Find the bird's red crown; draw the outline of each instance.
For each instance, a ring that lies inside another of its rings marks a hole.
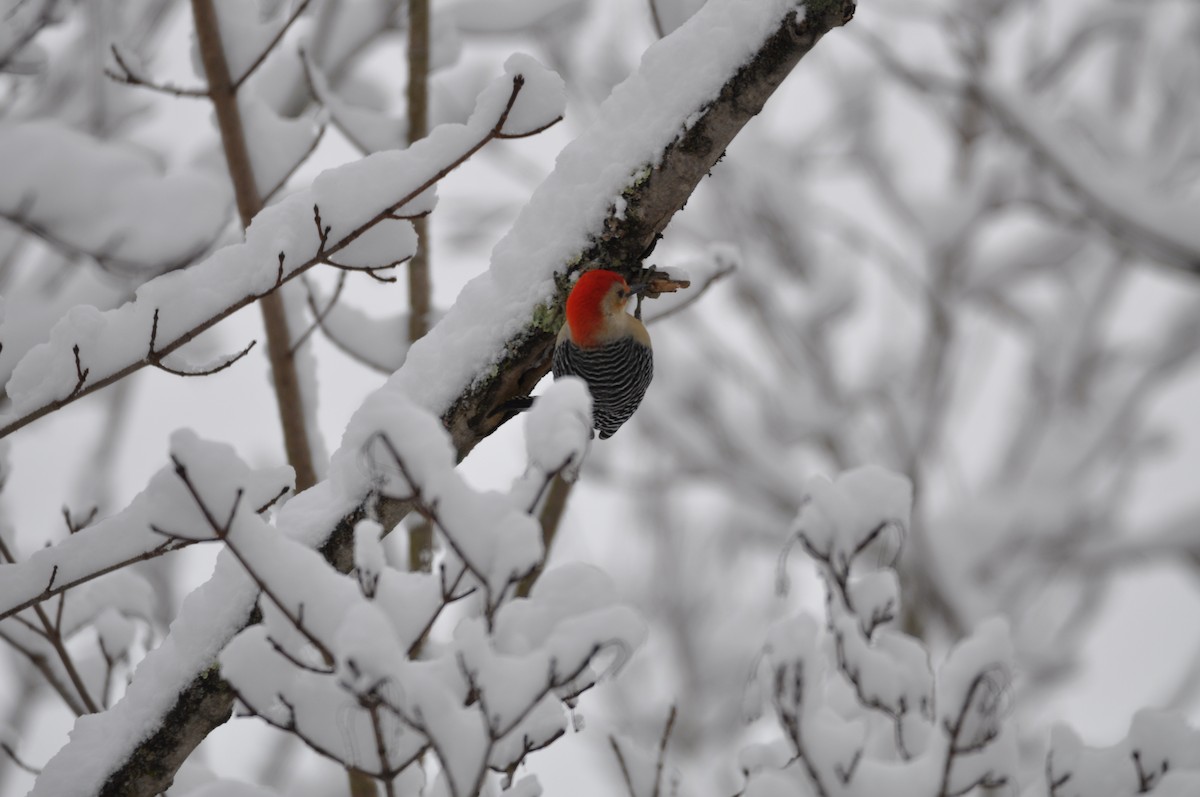
[[[574,341],[580,345],[592,345],[596,336],[602,329],[606,322],[604,300],[615,283],[628,290],[628,286],[624,278],[619,274],[610,270],[598,269],[584,273],[574,285],[566,303],[565,313]]]

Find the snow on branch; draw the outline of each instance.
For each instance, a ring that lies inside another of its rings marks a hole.
[[[410,403],[391,415],[391,426],[377,438],[385,455],[367,463],[382,491],[396,490],[412,497],[435,523],[445,553],[434,572],[404,572],[387,565],[379,540],[383,526],[369,519],[355,526],[355,568],[349,576],[337,572],[316,552],[248,514],[227,513],[223,499],[201,489],[204,484],[181,472],[205,529],[164,532],[177,539],[215,538],[223,542],[259,589],[263,623],[243,630],[220,655],[221,669],[245,710],[297,736],[316,752],[383,781],[385,789],[429,751],[438,758],[449,795],[477,795],[489,770],[511,775],[529,754],[550,744],[566,731],[562,703],[572,701],[620,665],[645,636],[644,626],[631,609],[616,604],[614,590],[601,573],[585,566],[550,569],[526,598],[515,598],[514,585],[543,558],[538,525],[526,506],[523,479],[510,494],[475,492],[458,475],[447,435],[434,416]],[[545,429],[535,434],[559,440],[565,466],[580,454],[588,439],[585,426],[573,436],[560,431],[587,404],[587,395],[569,383],[533,423]],[[468,616],[457,623],[450,640],[435,647],[423,644],[447,606],[468,602]],[[539,467],[536,453],[530,470],[545,482],[555,475]]]
[[[78,306],[52,329],[49,341],[32,349],[18,364],[6,388],[13,405],[1,420],[0,437],[143,368],[153,365],[223,319],[322,262],[375,274],[410,257],[416,240],[407,217],[429,211],[435,184],[493,139],[532,134],[561,116],[561,91],[548,100],[544,90],[562,83],[527,57],[513,57],[506,66],[506,73],[483,91],[467,124],[444,124],[405,151],[380,153],[321,174],[310,189],[293,195],[257,215],[242,244],[226,247],[185,272],[175,272],[141,285],[132,303],[105,313]],[[155,354],[147,357],[145,344],[157,318]]]
[[[787,0],[747,4],[733,0],[713,0],[669,36],[648,48],[639,70],[614,90],[587,131],[564,149],[553,172],[535,192],[506,237],[494,248],[490,270],[467,285],[442,321],[412,347],[405,365],[382,390],[405,393],[442,416],[461,457],[507,418],[499,408],[514,397],[527,394],[548,370],[553,341],[562,322],[561,306],[576,274],[597,267],[631,270],[741,129],[758,111],[798,61],[826,32],[852,18],[855,3],[835,0],[800,6]]]
[[[1127,737],[1109,748],[1088,748],[1071,729],[1059,725],[1051,734],[1042,769],[1035,778],[1020,778],[1016,728],[1009,711],[1014,671],[1013,652],[1006,621],[988,619],[954,647],[934,673],[926,645],[894,627],[900,612],[899,582],[891,565],[880,565],[880,552],[893,559],[898,550],[879,534],[882,529],[907,527],[911,496],[907,480],[878,468],[868,467],[844,473],[836,479],[812,478],[792,535],[816,561],[827,591],[825,624],[807,612],[780,621],[770,630],[757,675],[760,696],[773,711],[781,737],[743,749],[739,763],[746,780],[741,797],[812,794],[822,797],[872,797],[883,794],[911,797],[955,797],[978,793],[1031,794],[1059,797],[1117,794],[1194,795],[1200,787],[1200,733],[1177,711],[1141,711],[1134,717]]]
[[[828,591],[825,629],[807,612],[780,622],[770,631],[758,677],[783,735],[778,741],[754,746],[743,752],[741,763],[748,780],[744,796],[810,792],[821,797],[886,794],[957,797],[978,788],[1015,787],[1018,773],[1016,734],[1006,719],[1012,674],[1012,651],[1005,622],[988,621],[955,647],[934,676],[924,644],[894,627],[900,611],[899,582],[892,567],[878,565],[877,549],[888,544],[882,530],[907,527],[912,492],[907,480],[875,467],[847,472],[834,481],[812,478],[793,535],[816,560]]]
[[[411,350],[407,365],[371,398],[351,423],[329,480],[291,500],[278,522],[331,561],[349,562],[353,526],[364,516],[373,476],[360,467],[362,445],[379,431],[378,419],[405,394],[443,419],[458,457],[500,425],[493,409],[529,389],[545,373],[571,275],[596,264],[633,264],[799,60],[825,33],[853,17],[853,0],[825,0],[800,9],[785,0],[748,4],[735,0],[712,0],[686,24],[648,51],[638,72],[612,94],[587,132],[560,155],[557,167],[494,253],[491,271],[467,286],[451,313]],[[137,740],[104,731],[120,718],[80,724],[66,746],[48,764],[34,794],[71,795],[107,776],[102,794],[158,794],[187,753],[223,719],[229,692],[222,681],[170,649],[152,653],[139,668],[139,677],[163,682],[143,688],[136,677],[119,709],[137,717],[150,736]],[[249,606],[230,606],[228,579],[235,578],[226,567],[193,597],[171,633],[183,636],[183,647],[220,648],[226,631],[209,618],[248,615]],[[282,247],[267,232],[299,236],[312,222],[310,196],[307,205],[291,198],[261,214],[232,259],[238,281],[251,271],[249,264],[273,261]],[[391,166],[405,154],[387,152],[336,170],[348,213],[374,201],[376,193],[395,180]],[[4,435],[54,409],[29,400],[23,414],[0,431]],[[393,524],[409,504],[380,498],[373,508]],[[168,772],[143,770],[139,763],[145,750],[159,750]],[[430,157],[438,132],[408,150]],[[274,281],[296,276],[303,268],[281,265]],[[323,219],[336,223],[326,212],[340,204],[332,195],[320,205]],[[71,336],[55,348],[58,374]],[[30,365],[41,383],[49,364]],[[304,268],[317,264],[310,240]]]
[[[52,546],[40,549],[22,561],[0,565],[0,621],[100,576],[183,547],[202,538],[193,522],[181,528],[178,506],[187,503],[177,471],[196,456],[210,463],[213,477],[208,479],[209,489],[216,490],[215,484],[226,484],[224,490],[243,489],[245,506],[255,511],[264,511],[293,486],[290,469],[280,468],[252,473],[227,446],[201,442],[191,431],[179,431],[172,436],[171,447],[173,464],[165,467],[152,477],[147,487],[122,511],[74,533]],[[154,532],[153,527],[186,529],[184,534],[170,539]],[[214,482],[216,474],[221,474],[221,482]]]
[[[516,583],[542,561],[540,531],[528,501],[562,470],[584,457],[591,428],[587,393],[569,380],[547,394],[551,399],[532,417],[530,467],[507,494],[473,492],[458,475],[449,439],[434,416],[409,403],[390,412],[377,440],[388,444],[364,449],[359,465],[378,490],[427,498],[421,509],[437,519],[443,557],[434,574],[403,573],[387,566],[377,541],[383,527],[371,521],[355,524],[355,569],[348,577],[335,571],[315,548],[331,526],[349,512],[350,501],[336,499],[326,482],[288,501],[271,527],[254,510],[274,487],[268,474],[254,474],[225,447],[200,442],[188,431],[173,437],[172,462],[142,500],[156,511],[141,514],[139,534],[176,545],[215,541],[226,547],[211,581],[188,598],[167,639],[144,659],[124,699],[111,710],[78,724],[68,745],[48,763],[33,794],[158,794],[163,767],[145,767],[131,751],[147,745],[178,763],[227,712],[232,691],[211,667],[215,655],[241,630],[224,663],[246,706],[272,724],[290,726],[317,751],[379,774],[407,762],[403,739],[372,763],[353,758],[374,747],[375,727],[395,729],[397,707],[426,730],[426,747],[452,756],[448,741],[458,730],[433,724],[435,704],[373,702],[369,673],[392,676],[377,669],[379,650],[397,651],[396,665],[418,657],[447,606],[470,598],[477,629],[469,634],[461,627],[449,652],[438,647],[442,670],[452,683],[428,694],[429,701],[446,701],[444,690],[474,680],[485,696],[455,716],[479,716],[485,705],[492,723],[471,721],[486,734],[482,757],[471,764],[471,773],[507,769],[562,733],[559,703],[580,693],[640,644],[644,630],[630,609],[612,606],[612,591],[601,575],[587,568],[543,575],[529,600],[516,599]],[[518,694],[510,684],[491,697],[493,673],[510,666],[527,675]],[[363,709],[341,725],[328,720],[349,701]],[[264,623],[242,631],[257,601]],[[239,681],[236,675],[248,655],[257,664]],[[378,635],[376,609],[392,631]],[[76,744],[87,746],[94,755],[72,755]],[[294,707],[295,717],[279,712],[286,703]],[[99,533],[104,523],[75,536]],[[283,683],[284,703],[274,700]]]
[[[66,255],[93,258],[101,268],[139,281],[189,264],[211,247],[228,220],[230,198],[227,184],[200,171],[184,170],[164,174],[148,157],[130,148],[103,141],[47,120],[0,125],[0,170],[6,177],[0,185],[0,219],[19,227]]]

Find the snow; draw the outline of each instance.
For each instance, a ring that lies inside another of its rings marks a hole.
[[[214,4],[219,24],[221,42],[231,78],[236,82],[245,75],[256,59],[265,52],[287,17],[282,15],[278,20],[259,21],[259,4],[242,0],[215,0]],[[198,77],[204,78],[204,69],[197,68]],[[283,4],[284,13],[287,14],[287,5]],[[194,60],[199,56],[194,53]]]
[[[210,538],[211,532],[198,514],[171,464],[154,474],[145,490],[133,499],[128,507],[110,518],[105,518],[50,547],[40,549],[18,564],[0,565],[0,616],[32,603],[49,584],[53,573],[55,586],[59,587],[83,580],[137,558],[164,544],[168,540],[151,530],[151,524],[183,534],[187,533]],[[235,455],[231,447],[202,441],[189,430],[180,430],[171,437],[171,451],[184,464],[214,478],[206,483],[206,494],[224,493],[213,502],[229,506],[238,487],[245,490],[243,502],[247,509],[261,507],[293,483],[290,468],[269,469],[252,473]],[[106,603],[116,601],[128,612],[149,618],[153,610],[149,589],[128,570],[110,575],[111,587],[99,583],[86,586],[95,601]],[[72,612],[80,600],[67,603]],[[192,524],[179,523],[183,517],[191,518]]]
[[[788,0],[773,0],[751,4],[736,0],[712,0],[669,38],[658,41],[646,51],[639,70],[613,90],[586,131],[560,152],[554,172],[539,186],[505,238],[494,248],[489,271],[468,283],[444,319],[411,348],[406,363],[382,390],[391,393],[404,393],[439,415],[497,361],[509,340],[522,332],[535,308],[555,295],[555,276],[601,232],[613,197],[621,194],[646,167],[656,163],[664,148],[680,134],[683,119],[715,98],[726,81],[795,6]]]
[[[524,84],[504,123],[502,133],[507,136],[523,136],[550,126],[562,118],[566,102],[565,82],[557,73],[549,70],[530,56],[518,53],[509,57],[504,66],[505,74],[511,76],[521,75],[524,79]]]
[[[338,264],[359,268],[375,268],[401,262],[410,258],[417,252],[418,238],[412,223],[406,220],[386,220],[371,228],[339,253],[335,259]]]
[[[10,421],[72,395],[79,384],[74,348],[80,347],[80,369],[88,369],[84,386],[137,366],[146,357],[155,311],[159,313],[157,348],[213,321],[229,309],[275,287],[279,278],[288,279],[302,264],[316,256],[320,242],[314,224],[314,204],[320,212],[322,225],[330,227],[328,254],[337,256],[341,238],[393,206],[403,214],[405,198],[417,200],[416,211],[428,209],[434,195],[423,187],[441,176],[449,164],[466,154],[489,133],[512,91],[512,75],[499,78],[480,94],[478,107],[466,125],[443,125],[405,151],[380,153],[320,174],[309,191],[298,192],[259,213],[246,231],[245,242],[224,248],[186,270],[169,273],[141,285],[133,302],[103,313],[88,309],[74,310],[52,328],[48,342],[35,346],[19,361],[6,387],[12,403],[0,422]],[[158,215],[164,208],[146,208],[146,217],[163,221],[158,234],[179,239],[173,215],[169,224]],[[182,216],[193,215],[190,208],[166,207]],[[103,202],[88,195],[86,209]],[[92,174],[93,185],[107,185],[105,180]],[[548,79],[532,76],[534,85],[545,85]]]
[[[378,685],[392,680],[398,664],[406,659],[406,651],[400,647],[388,619],[376,605],[371,603],[357,603],[346,611],[340,621],[334,639],[339,681],[354,693],[367,694]]]
[[[938,671],[938,695],[939,713],[943,721],[954,721],[968,700],[973,704],[989,696],[996,690],[1006,692],[1012,687],[1008,681],[1011,676],[1013,654],[1007,621],[1002,618],[992,618],[979,625],[970,637],[956,645]],[[980,679],[983,674],[990,674],[983,679],[989,682],[985,685]]]
[[[441,124],[428,136],[402,151],[381,151],[323,173],[314,180],[311,197],[320,209],[322,224],[329,225],[334,239],[375,217],[381,209],[391,207],[404,197],[415,198],[420,187],[437,179],[447,163],[452,163],[488,136],[512,94],[515,72],[506,65],[506,74],[490,83],[477,97],[475,108],[465,124]],[[552,80],[532,72],[525,77],[536,87],[550,87]],[[538,101],[532,108],[544,110],[544,103]],[[536,62],[517,61],[532,69]]]
[[[339,346],[352,352],[355,358],[363,361],[382,373],[391,373],[403,364],[408,349],[409,313],[400,313],[381,318],[371,317],[361,310],[350,305],[343,296],[325,315],[323,326],[331,340]],[[315,306],[324,310],[331,298],[322,294],[316,286],[311,286],[316,296]],[[435,311],[431,316],[431,322],[435,323],[442,315]]]
[[[373,520],[361,520],[354,528],[354,569],[363,595],[370,598],[375,594],[380,576],[386,564],[382,541],[383,527]]]
[[[231,556],[224,554],[219,558],[214,578],[186,597],[170,634],[140,662],[122,700],[103,714],[82,716],[76,722],[69,742],[46,764],[29,797],[69,797],[93,794],[123,758],[122,753],[131,749],[158,728],[162,718],[174,706],[178,694],[210,665],[219,651],[248,618],[257,591]]]
[[[1131,722],[1128,736],[1112,746],[1095,748],[1085,747],[1074,731],[1064,725],[1055,726],[1050,738],[1047,770],[1057,777],[1069,774],[1072,791],[1081,794],[1132,794],[1141,791],[1137,766],[1143,774],[1155,779],[1153,794],[1192,795],[1200,784],[1200,731],[1191,727],[1178,712],[1146,709],[1136,713]],[[1133,761],[1135,752],[1139,762]]]
[[[678,134],[683,119],[714,97],[723,83],[793,6],[782,0],[753,4],[713,0],[673,37],[650,48],[641,70],[613,93],[595,125],[560,157],[557,171],[538,191],[509,236],[494,251],[491,271],[468,286],[451,314],[412,350],[408,364],[355,415],[334,463],[331,479],[292,499],[278,515],[278,532],[252,513],[249,498],[234,517],[228,538],[281,603],[315,638],[337,640],[375,672],[405,682],[390,698],[418,711],[450,778],[461,788],[487,764],[487,727],[477,708],[462,705],[466,692],[450,650],[439,660],[410,663],[395,655],[406,639],[391,636],[383,620],[385,576],[373,611],[352,580],[335,574],[312,552],[289,541],[315,546],[382,476],[387,488],[420,489],[437,500],[450,537],[493,594],[486,609],[497,607],[495,648],[474,648],[486,667],[505,657],[555,660],[562,674],[582,669],[572,693],[594,681],[592,656],[598,644],[616,644],[619,665],[645,637],[645,625],[630,608],[602,604],[611,587],[589,570],[555,568],[545,573],[528,599],[503,603],[502,586],[541,557],[540,528],[507,495],[469,494],[452,469],[455,454],[437,418],[453,399],[495,360],[507,340],[523,328],[533,308],[553,293],[553,275],[601,229],[609,201]],[[70,394],[78,382],[72,347],[83,340],[90,382],[114,373],[144,357],[154,308],[160,308],[159,341],[170,341],[240,300],[276,284],[279,252],[285,252],[284,277],[317,251],[312,206],[317,204],[333,239],[405,198],[480,139],[512,92],[511,73],[486,89],[467,125],[445,126],[404,153],[381,153],[318,177],[311,192],[300,192],[258,215],[241,244],[221,250],[195,268],[144,285],[135,303],[110,313],[79,312],[55,326],[50,343],[31,351],[8,384],[15,404],[9,418]],[[238,633],[259,596],[230,549],[220,554],[213,578],[187,598],[167,640],[143,660],[125,697],[110,712],[78,720],[70,741],[48,764],[32,794],[60,797],[89,793],[158,724],[181,690],[206,669],[235,634],[223,657],[249,704],[277,719],[287,714],[277,694],[298,695],[294,720],[334,748],[362,760],[375,756],[363,712],[346,712],[347,694],[326,676],[292,666],[290,680],[265,682],[263,661],[291,667],[267,642],[266,635],[298,657],[302,640],[270,598],[262,598],[264,625]],[[216,455],[198,454],[188,461],[206,505],[229,509],[234,480]],[[212,534],[190,506],[166,495],[158,506],[175,510],[165,526],[176,533]],[[365,459],[380,452],[367,444],[382,429],[398,447],[405,473]],[[539,96],[513,119],[527,124],[548,117],[556,103]],[[548,90],[555,82],[541,73],[526,75],[527,85]],[[401,733],[395,746],[419,750],[419,734]],[[531,715],[543,733],[550,714],[538,706]],[[245,61],[249,38],[231,43]],[[423,593],[429,580],[407,583]]]
[[[767,770],[755,775],[750,781],[743,793],[744,797],[815,797],[812,787],[801,777],[788,775],[781,771]]]
[[[226,779],[221,779],[183,793],[179,797],[278,797],[277,792],[255,785]]]
[[[247,89],[238,94],[238,103],[245,139],[249,152],[255,180],[260,196],[264,199],[276,191],[312,148],[319,134],[309,117],[285,118]]]
[[[157,729],[166,713],[175,705],[178,694],[213,664],[218,654],[246,622],[259,594],[239,563],[226,551],[219,555],[213,577],[186,598],[167,638],[141,661],[123,698],[105,713],[79,718],[67,744],[48,762],[29,797],[71,797],[91,794],[142,740]],[[330,492],[324,483],[290,500],[279,513],[278,521],[294,538],[312,546],[323,540],[337,520],[350,511],[354,504]],[[207,460],[207,472],[218,475],[229,468],[246,468],[241,463],[218,462],[216,453],[228,447],[202,443],[188,464],[200,465],[197,459]],[[172,440],[188,449],[190,432],[179,432]],[[248,479],[245,502],[254,504],[249,491],[263,476]],[[98,525],[47,551],[52,551],[99,529]]]
[[[494,33],[511,32],[529,28],[547,20],[555,15],[572,12],[584,5],[583,0],[459,0],[447,9],[461,31],[469,33]]]
[[[35,225],[71,248],[103,256],[115,270],[144,279],[200,254],[215,238],[228,221],[232,196],[225,176],[186,169],[164,173],[147,154],[121,144],[98,140],[50,120],[0,123],[0,172],[6,176],[0,183],[0,214]]]
[[[453,468],[455,459],[449,435],[435,417],[402,396],[391,397],[377,391],[368,397],[356,412],[355,417],[359,422],[348,426],[340,447],[334,454],[330,466],[330,474],[336,488],[344,494],[361,494],[373,482],[386,474],[399,485],[379,484],[401,496],[411,494],[414,488],[426,489],[435,479]],[[384,437],[399,449],[405,472],[399,472],[387,449],[373,442],[378,435]]]
[[[584,381],[576,377],[565,377],[556,380],[536,401],[528,416],[525,428],[525,443],[530,462],[544,474],[552,473],[570,463],[581,464],[592,435],[592,399]]]
[[[802,506],[795,524],[796,531],[818,551],[839,563],[849,563],[852,553],[882,524],[892,523],[906,529],[912,501],[911,483],[903,477],[872,465],[844,472],[832,481],[821,475],[807,480],[805,491],[808,501]]]
[[[407,141],[407,119],[392,117],[374,109],[352,103],[338,95],[330,86],[324,74],[305,53],[305,66],[313,92],[323,108],[342,131],[356,146],[369,153],[399,148]]]
[[[541,797],[543,791],[536,775],[526,775],[521,778],[510,788],[503,793],[508,797]]]

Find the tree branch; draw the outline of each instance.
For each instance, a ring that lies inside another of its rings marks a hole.
[[[641,254],[660,233],[723,154],[728,145],[747,122],[761,110],[766,101],[800,59],[830,30],[851,20],[856,4],[850,0],[828,0],[807,5],[803,21],[792,11],[762,43],[756,54],[723,85],[716,99],[698,113],[694,123],[665,148],[655,167],[623,192],[625,211],[619,219],[614,212],[594,226],[599,231],[591,245],[563,267],[555,304],[561,309],[573,275],[598,267],[640,263]],[[505,342],[503,357],[457,399],[442,417],[461,458],[508,418],[499,408],[518,396],[526,396],[548,371],[558,324],[535,324],[531,317],[524,329]]]
[[[855,7],[853,0],[825,0],[808,4],[804,19],[798,21],[793,7],[762,42],[754,56],[727,80],[714,100],[697,112],[693,124],[663,150],[657,166],[625,191],[626,213],[587,221],[601,231],[591,246],[563,268],[566,277],[603,263],[632,263],[682,206],[742,127],[754,116],[795,65],[830,30],[851,20]],[[100,794],[108,796],[153,797],[169,784],[176,768],[195,745],[228,715],[233,692],[211,667],[182,692],[159,728],[120,761],[113,761],[113,772]],[[506,401],[527,392],[546,373],[556,331],[531,319],[510,341],[500,362],[490,363],[475,385],[467,389],[442,416],[461,458],[501,424],[495,410]],[[352,565],[353,525],[367,514],[362,504],[336,524],[320,552],[345,573]],[[375,509],[390,528],[410,509],[408,502],[381,498]],[[342,240],[344,247],[363,233],[358,232]],[[558,301],[565,299],[567,283],[563,281]],[[304,268],[334,252],[326,250]],[[10,433],[17,426],[10,424],[0,435]],[[301,269],[290,272],[288,279],[299,274]],[[408,199],[385,211],[392,212]]]

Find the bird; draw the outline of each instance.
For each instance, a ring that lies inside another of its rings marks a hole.
[[[641,403],[653,376],[653,356],[649,334],[640,320],[626,312],[627,302],[645,286],[630,286],[621,274],[607,269],[596,269],[582,274],[572,288],[565,305],[565,321],[557,337],[552,359],[553,377],[578,376],[586,382],[593,399],[593,427],[601,439],[608,439],[632,416]]]

